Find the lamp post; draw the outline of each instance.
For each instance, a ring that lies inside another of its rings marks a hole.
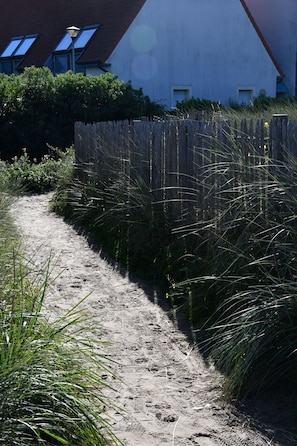
[[[74,43],[75,39],[79,33],[81,29],[75,26],[71,26],[66,28],[67,33],[68,33],[72,40],[72,70],[74,74],[75,72],[75,50]]]

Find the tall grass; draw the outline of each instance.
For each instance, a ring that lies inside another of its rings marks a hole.
[[[219,162],[212,163],[205,174],[212,178],[208,193],[216,205],[210,219],[201,221],[188,227],[177,228],[176,232],[186,238],[197,236],[196,254],[197,264],[196,276],[177,283],[175,289],[185,296],[185,290],[191,290],[188,306],[194,319],[198,322],[205,306],[211,313],[204,327],[208,329],[208,339],[203,346],[217,366],[226,373],[225,393],[229,396],[242,397],[257,393],[271,386],[277,386],[289,382],[296,385],[297,358],[296,353],[297,331],[296,319],[297,291],[297,226],[296,213],[297,207],[296,190],[297,178],[296,173],[297,161],[289,152],[285,156],[286,162],[276,163],[264,156],[255,163],[251,152],[250,158],[241,159],[239,148],[230,140],[230,146],[219,153]],[[234,155],[230,161],[230,151]]]
[[[192,98],[177,104],[177,110],[171,113],[177,117],[183,118],[186,117],[196,119],[197,115],[201,119],[230,119],[231,121],[235,119],[239,120],[244,119],[262,119],[269,121],[273,114],[288,114],[289,119],[293,121],[297,119],[297,104],[296,97],[280,98],[274,98],[262,96],[253,99],[253,104],[251,105],[238,104],[234,103],[229,106],[224,106],[220,103]]]
[[[290,382],[296,385],[296,321],[297,231],[296,209],[297,159],[283,148],[285,162],[275,162],[269,158],[267,153],[259,155],[252,146],[247,147],[247,138],[233,138],[233,131],[227,131],[222,143],[211,137],[208,146],[209,159],[197,177],[188,177],[186,183],[173,195],[189,197],[178,206],[183,212],[179,220],[170,218],[170,208],[179,204],[177,200],[170,202],[170,191],[151,190],[147,178],[135,168],[131,159],[125,159],[125,170],[120,159],[110,159],[107,153],[114,153],[106,143],[101,165],[79,170],[79,177],[68,190],[67,204],[71,215],[97,235],[98,242],[106,248],[110,254],[129,268],[136,266],[136,273],[151,272],[145,277],[158,279],[167,284],[167,294],[175,308],[180,307],[187,312],[191,323],[207,334],[202,347],[220,369],[226,373],[225,391],[227,396],[238,398],[261,392],[264,388]],[[240,141],[244,141],[244,150]]]
[[[107,347],[98,340],[93,340],[87,333],[91,332],[92,322],[89,317],[80,311],[79,306],[74,307],[58,319],[49,321],[44,310],[44,301],[49,280],[49,264],[41,277],[34,279],[30,271],[31,260],[26,260],[22,251],[21,244],[8,214],[10,195],[3,182],[0,196],[0,369],[0,443],[6,446],[53,445],[71,445],[84,446],[120,444],[113,432],[106,410],[113,404],[104,397],[103,389],[109,386],[105,376],[113,376],[110,367],[111,362],[103,352]]]
[[[122,161],[110,155],[106,152],[105,157],[105,163],[99,165],[97,172],[91,164],[78,169],[78,175],[66,190],[66,203],[61,198],[61,188],[57,189],[52,205],[53,209],[58,212],[62,211],[76,222],[90,231],[97,242],[113,259],[119,262],[131,272],[147,279],[163,282],[166,275],[167,259],[167,248],[171,240],[171,234],[167,217],[158,191],[152,191],[142,175],[127,159],[124,170],[120,165]]]

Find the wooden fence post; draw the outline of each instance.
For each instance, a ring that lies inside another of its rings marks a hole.
[[[287,136],[288,114],[273,114],[272,121],[271,144],[271,156],[273,161],[284,161],[284,149],[287,145]]]

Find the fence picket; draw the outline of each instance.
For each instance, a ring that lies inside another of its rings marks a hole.
[[[166,203],[165,207],[171,216],[179,219],[188,212],[200,220],[209,219],[219,208],[220,195],[210,194],[210,190],[219,190],[222,194],[222,186],[226,183],[229,192],[237,184],[244,184],[246,178],[252,175],[255,182],[259,180],[258,174],[261,164],[267,163],[268,157],[272,158],[272,164],[297,155],[297,126],[295,122],[290,122],[286,115],[274,115],[268,129],[263,119],[255,121],[244,119],[240,122],[219,121],[177,120],[155,122],[143,121],[131,123],[127,121],[117,122],[104,122],[93,124],[75,123],[75,163],[83,165],[93,163],[96,169],[105,162],[113,160],[113,165],[121,169],[123,175],[131,176],[131,169],[138,172],[139,176],[149,189],[154,190],[158,198]],[[219,166],[219,172],[212,171],[214,163]]]

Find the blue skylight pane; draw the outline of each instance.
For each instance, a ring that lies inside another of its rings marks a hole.
[[[95,32],[96,32],[97,28],[93,29],[89,29],[83,30],[80,34],[76,39],[74,45],[75,48],[84,48],[87,44]]]
[[[32,45],[36,39],[36,37],[27,37],[29,38],[25,38],[21,44],[17,49],[14,54],[14,56],[18,56],[25,55],[26,53]]]
[[[11,40],[11,41],[3,52],[0,57],[8,57],[12,55],[22,40],[23,39],[13,39],[15,40]]]
[[[61,41],[55,49],[55,51],[60,51],[67,50],[71,44],[72,41],[71,38],[67,32]]]

